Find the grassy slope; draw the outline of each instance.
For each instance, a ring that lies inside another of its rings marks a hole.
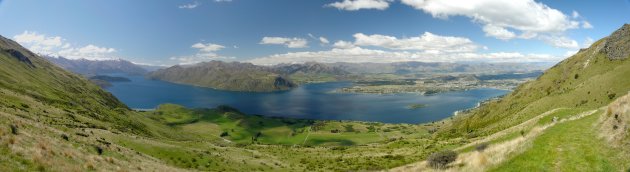
[[[484,105],[467,114],[458,116],[451,120],[446,120],[447,125],[439,130],[437,136],[441,138],[464,138],[472,143],[456,149],[462,154],[452,166],[453,170],[476,171],[481,170],[508,171],[626,171],[630,165],[627,161],[628,143],[628,126],[608,112],[599,111],[592,115],[577,115],[609,104],[616,99],[630,90],[630,80],[624,79],[630,76],[630,59],[611,60],[602,49],[606,44],[606,37],[590,47],[563,61],[547,71],[536,80],[523,84],[513,92],[501,99]],[[475,146],[483,142],[491,144],[487,151],[480,152],[474,151]],[[422,162],[399,168],[400,169],[428,169]],[[600,124],[605,115],[607,113],[608,123],[607,130],[599,129]],[[550,122],[557,116],[561,122],[557,123]],[[617,140],[607,142],[602,137]],[[623,35],[627,41],[630,35]],[[630,25],[625,25],[625,29],[630,29]]]
[[[339,171],[377,169],[385,169],[420,160],[432,152],[453,147],[460,144],[459,140],[432,141],[426,129],[435,126],[397,125],[342,121],[319,121],[265,118],[258,116],[248,116],[226,108],[193,110],[174,105],[165,105],[153,112],[138,112],[130,110],[113,96],[81,77],[59,68],[22,48],[15,42],[2,38],[0,46],[3,50],[0,54],[0,154],[0,171],[26,170],[31,171],[41,169],[53,171],[115,171],[160,170],[175,171],[188,169],[222,171],[281,171],[330,170]],[[17,49],[32,62],[32,66],[5,52],[6,49]],[[262,134],[253,144],[250,138],[258,132]],[[227,141],[218,136],[224,131],[228,132]],[[17,128],[17,132],[13,135],[12,128]],[[332,133],[333,129],[341,132]]]
[[[459,116],[452,121],[450,127],[443,128],[438,134],[442,137],[458,137],[463,136],[471,138],[479,136],[484,136],[494,133],[523,122],[551,109],[564,107],[569,108],[597,108],[608,104],[617,96],[625,94],[630,88],[630,80],[626,79],[630,74],[630,60],[609,60],[600,50],[605,41],[600,40],[587,49],[561,62],[547,71],[536,80],[521,85],[513,92],[501,99],[487,104],[465,115]]]
[[[541,135],[534,139],[531,148],[509,160],[491,171],[622,171],[629,165],[626,159],[621,158],[622,152],[607,145],[604,140],[598,138],[597,131],[594,127],[597,120],[603,113],[594,114],[578,120],[572,121],[559,124],[548,129]]]

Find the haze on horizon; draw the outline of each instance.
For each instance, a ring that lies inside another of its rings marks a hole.
[[[606,35],[624,23],[630,22],[630,2],[626,0],[606,1],[548,1],[518,0],[512,1],[490,0],[467,2],[451,0],[442,1],[402,0],[332,0],[314,1],[196,0],[170,1],[59,1],[5,0],[0,2],[0,16],[5,24],[0,30],[0,34],[13,39],[37,54],[96,60],[121,58],[141,64],[160,65],[188,64],[214,60],[251,62],[257,64],[299,63],[308,61],[327,62],[387,62],[410,61],[439,62],[558,62]]]

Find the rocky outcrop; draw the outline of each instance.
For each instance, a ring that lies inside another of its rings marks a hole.
[[[624,26],[619,29],[611,34],[606,40],[605,46],[604,46],[603,50],[609,59],[614,60],[622,60],[627,58],[630,57],[630,24],[624,24]]]
[[[24,63],[25,63],[31,67],[35,67],[29,58],[27,57],[19,51],[12,49],[5,49],[7,50],[3,50],[11,56]]]

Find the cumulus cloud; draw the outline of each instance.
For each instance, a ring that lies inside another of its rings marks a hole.
[[[194,1],[194,2],[186,4],[179,5],[178,8],[183,9],[193,9],[199,6],[200,5],[201,5],[198,1]]]
[[[507,40],[512,39],[516,37],[516,34],[502,27],[498,27],[491,24],[488,24],[483,27],[483,31],[484,31],[486,36],[495,37],[495,38],[503,40]],[[531,37],[526,35],[525,37]]]
[[[577,11],[573,11],[570,15],[566,15],[558,10],[533,0],[480,0],[470,1],[448,0],[401,0],[402,3],[429,14],[436,18],[446,19],[451,16],[464,16],[472,19],[472,21],[483,25],[483,30],[486,36],[492,37],[503,40],[507,40],[517,38],[526,39],[530,39],[542,36],[553,36],[557,37],[569,29],[586,28],[593,27],[586,21],[578,21],[577,19],[582,17]],[[563,47],[573,47],[567,45],[562,44]],[[551,41],[545,41],[549,42],[556,43]]]
[[[542,35],[544,36],[539,36],[539,38],[548,44],[552,45],[552,46],[560,48],[573,49],[578,49],[579,47],[578,43],[574,40],[567,37],[561,36],[550,36]]]
[[[254,59],[247,61],[254,64],[263,65],[271,65],[283,63],[303,63],[313,61],[328,63],[343,62],[359,63],[366,62],[378,62],[383,63],[412,61],[435,62],[477,61],[494,62],[525,62],[558,61],[561,57],[543,54],[523,54],[515,52],[481,53],[443,53],[421,52],[397,51],[389,51],[369,49],[358,47],[344,49],[340,48],[333,48],[332,50],[311,52],[307,51],[303,52],[293,52],[282,54],[276,54],[264,57]]]
[[[80,59],[82,58],[92,60],[104,60],[115,59],[113,53],[115,53],[117,49],[111,48],[98,46],[91,44],[84,46],[74,46],[71,44],[66,42],[66,40],[59,36],[47,36],[44,34],[40,34],[36,32],[25,31],[22,33],[14,36],[13,39],[20,44],[28,49],[33,52],[41,55],[56,56],[62,56],[66,58],[73,59]]]
[[[191,48],[197,49],[197,50],[196,54],[183,56],[177,56],[171,57],[168,59],[176,62],[174,63],[181,64],[192,64],[201,62],[214,60],[221,59],[225,60],[234,59],[234,57],[229,57],[223,56],[216,54],[216,52],[225,48],[225,46],[217,44],[211,43],[196,43],[192,45],[191,44]]]
[[[371,35],[366,35],[362,33],[353,34],[355,40],[354,44],[360,46],[374,46],[397,50],[414,50],[440,52],[471,52],[476,50],[479,47],[470,40],[471,39],[460,37],[455,37],[435,35],[429,32],[425,32],[420,37],[398,38],[391,36],[375,34]]]
[[[276,54],[248,60],[248,62],[261,65],[271,65],[283,63],[302,63],[313,61],[328,63],[341,62],[359,63],[366,62],[376,62],[383,63],[413,61],[434,62],[449,62],[468,61],[491,62],[551,62],[559,60],[565,56],[560,56],[545,54],[525,54],[517,52],[503,52],[483,53],[477,50],[482,49],[487,50],[487,47],[478,45],[469,39],[464,37],[459,37],[436,35],[429,32],[426,32],[421,35],[416,37],[407,37],[399,38],[392,36],[376,34],[369,35],[361,33],[357,33],[353,35],[354,41],[339,40],[335,42],[330,50],[316,51],[305,51]],[[573,42],[559,39],[563,41],[555,43],[561,46],[569,47],[573,46]]]
[[[570,29],[577,28],[578,22],[572,20],[565,15],[560,11],[549,7],[544,4],[536,2],[532,0],[513,0],[509,1],[499,0],[485,0],[469,1],[447,0],[402,0],[403,3],[430,14],[435,17],[444,19],[450,16],[465,16],[471,18],[475,21],[486,25],[489,24],[494,27],[509,28],[521,31],[538,32],[561,32]]]
[[[356,47],[352,42],[349,42],[341,40],[336,42],[333,45],[333,47],[341,49],[348,49]]]
[[[345,0],[337,2],[336,2],[325,5],[325,7],[332,7],[336,8],[340,10],[355,11],[363,9],[371,9],[384,10],[388,8],[390,3],[394,0]]]
[[[263,37],[259,44],[269,44],[284,45],[289,48],[303,48],[308,47],[308,42],[307,40],[302,38],[298,38],[294,37],[295,38],[275,37]]]

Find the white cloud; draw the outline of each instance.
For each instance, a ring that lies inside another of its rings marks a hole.
[[[355,40],[354,44],[360,46],[374,46],[397,50],[414,50],[448,52],[470,52],[474,51],[479,47],[467,38],[459,37],[442,36],[433,34],[429,32],[426,32],[418,37],[401,38],[401,39],[391,36],[381,35],[377,34],[371,35],[366,35],[362,33],[353,34]]]
[[[303,48],[307,47],[308,42],[306,39],[300,38],[293,38],[275,37],[263,37],[260,43],[258,44],[271,44],[284,45],[289,48]]]
[[[562,55],[566,58],[570,57],[576,54],[579,50],[570,50],[564,53],[566,54]]]
[[[572,15],[568,16],[558,10],[533,0],[475,0],[471,1],[449,0],[401,0],[403,4],[409,5],[416,9],[426,12],[437,18],[446,19],[451,16],[465,16],[471,18],[475,23],[479,23],[483,25],[483,30],[487,36],[494,37],[498,39],[507,40],[515,38],[529,39],[546,35],[558,35],[569,29],[576,29],[580,27],[580,22],[571,19],[571,17],[575,18],[579,17],[579,13],[574,11]],[[518,31],[521,35],[517,37],[515,31]]]
[[[340,41],[335,42],[333,45],[333,47],[341,49],[348,49],[356,47],[352,42],[349,42],[340,40]]]
[[[482,0],[470,1],[448,0],[402,0],[403,3],[428,13],[438,18],[447,18],[450,16],[464,16],[472,18],[475,21],[484,24],[490,24],[496,27],[509,28],[522,31],[539,32],[560,32],[578,27],[576,22],[571,20],[560,11],[549,7],[544,4],[536,2],[532,0],[512,0],[508,1],[500,0]]]
[[[544,35],[546,36],[539,36],[539,38],[548,44],[552,45],[552,46],[560,48],[573,49],[578,49],[579,47],[578,43],[574,40],[563,36],[550,36]]]
[[[198,3],[200,2],[195,1],[194,2],[187,4],[183,4],[178,6],[178,8],[183,9],[192,9],[197,7],[202,4]]]
[[[580,14],[576,11],[572,11],[572,18],[574,18],[575,19],[580,17]]]
[[[232,2],[232,0],[215,0],[215,2]]]
[[[590,29],[594,27],[589,23],[591,22],[586,21],[582,21],[582,28],[586,29]]]
[[[43,55],[56,56],[62,56],[66,58],[73,59],[80,59],[82,58],[92,60],[104,60],[115,59],[113,53],[117,52],[115,48],[102,47],[91,44],[84,46],[80,47],[76,47],[69,43],[65,42],[65,39],[59,36],[48,36],[34,32],[24,31],[22,34],[16,35],[12,38],[17,42],[31,51],[35,53]]]
[[[332,7],[336,8],[340,10],[355,11],[362,9],[371,9],[384,10],[388,8],[389,7],[389,3],[393,1],[394,0],[343,0],[343,1],[331,3],[324,6],[327,7]]]
[[[197,49],[199,51],[197,53],[193,55],[179,56],[170,57],[169,59],[175,61],[175,63],[180,64],[192,64],[207,61],[221,59],[234,59],[234,57],[227,57],[216,54],[215,52],[225,48],[225,46],[217,44],[209,43],[196,43],[191,46],[191,48]],[[237,48],[237,45],[233,47]]]
[[[483,30],[486,34],[486,36],[489,36],[497,38],[497,39],[506,40],[512,39],[516,37],[515,33],[508,30],[502,27],[497,27],[493,25],[489,24],[488,24],[483,27]],[[529,37],[529,35],[524,36],[527,37]]]
[[[212,52],[220,50],[226,47],[217,44],[207,43],[208,44],[201,43],[197,43],[190,46],[193,48],[199,49],[199,51],[204,52]]]
[[[202,53],[201,52],[196,54],[187,56],[179,56],[171,57],[168,59],[175,61],[175,63],[185,65],[189,64],[193,64],[203,62],[214,60],[219,60],[217,59],[226,60],[235,59],[235,57],[227,57],[219,55],[215,53],[210,52]]]
[[[330,43],[328,39],[324,37],[319,37],[320,43],[323,44],[329,44]]]
[[[594,42],[594,41],[591,37],[587,37],[583,43],[582,46],[582,48],[587,48],[591,46]]]
[[[527,62],[558,61],[561,57],[544,54],[524,54],[513,52],[483,53],[436,53],[428,52],[388,51],[367,49],[359,47],[355,47],[346,49],[336,48],[331,50],[311,52],[307,51],[303,52],[294,52],[282,54],[276,54],[247,61],[259,65],[271,65],[283,63],[303,63],[313,61],[328,63],[341,62],[350,62],[354,63],[371,62],[387,63],[392,62],[417,61],[430,62],[445,62],[468,61],[503,62]]]

